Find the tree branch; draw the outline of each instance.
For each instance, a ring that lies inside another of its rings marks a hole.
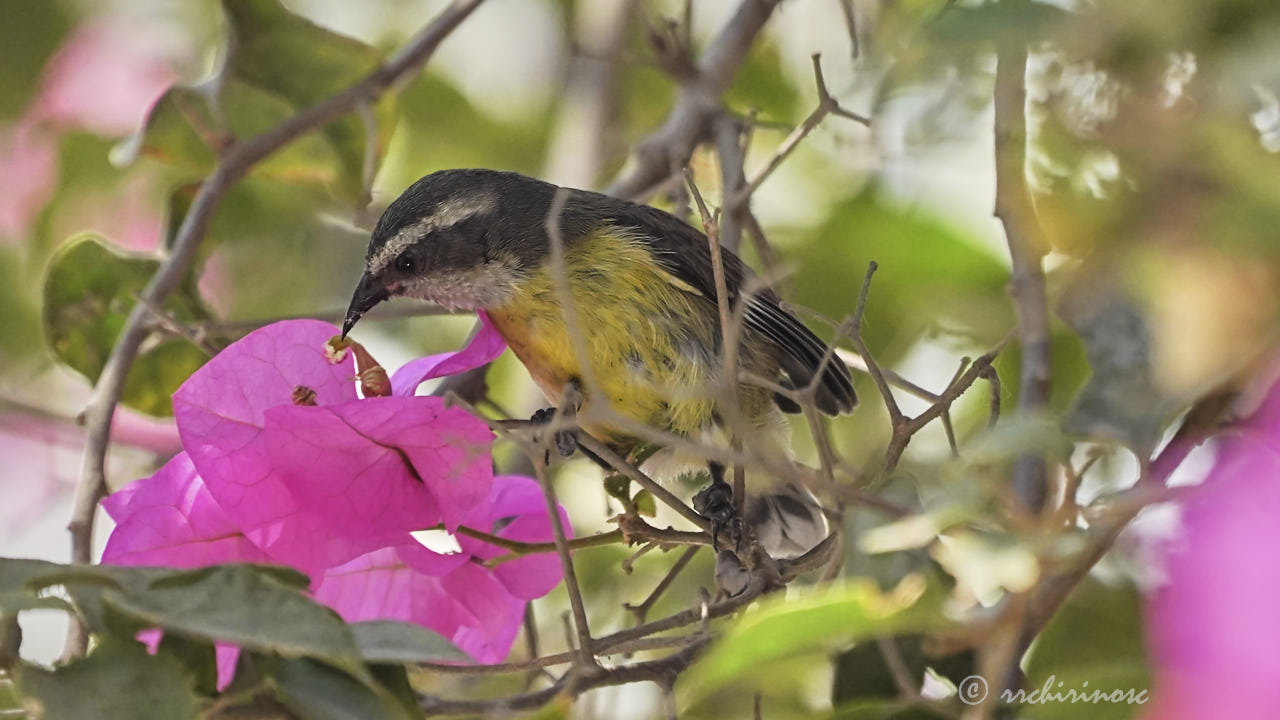
[[[608,194],[629,199],[642,199],[671,176],[673,168],[683,168],[697,146],[710,138],[713,120],[723,109],[721,96],[728,88],[756,37],[780,0],[744,0],[734,15],[707,48],[698,64],[683,78],[676,101],[663,125],[642,141],[636,148],[628,168],[604,191]]]
[[[1049,395],[1051,352],[1047,294],[1042,266],[1043,251],[1026,177],[1026,150],[1025,83],[1027,52],[1025,44],[1012,39],[999,47],[995,91],[995,156],[997,183],[994,215],[1003,223],[1010,253],[1012,271],[1011,288],[1017,319],[1017,330],[1022,353],[1019,389],[1018,411],[1027,416],[1047,408]],[[1013,475],[1014,496],[1023,509],[1034,514],[1041,512],[1047,493],[1047,467],[1043,456],[1024,454],[1015,459]]]

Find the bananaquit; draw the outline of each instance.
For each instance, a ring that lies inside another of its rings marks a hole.
[[[857,402],[848,369],[827,356],[826,348],[732,252],[721,253],[730,304],[741,304],[742,330],[737,345],[738,382],[734,396],[726,397],[720,379],[725,366],[712,258],[706,235],[663,210],[587,191],[567,190],[557,219],[568,288],[574,303],[580,343],[577,350],[562,307],[557,275],[552,266],[548,216],[559,187],[518,174],[478,169],[438,171],[417,181],[387,208],[372,233],[365,266],[343,324],[344,335],[371,308],[390,297],[409,296],[454,309],[479,310],[486,314],[550,402],[558,406],[569,387],[580,403],[581,429],[625,456],[645,443],[634,430],[643,425],[695,442],[725,442],[729,433],[754,449],[788,451],[779,409],[795,413],[800,407],[752,377],[787,387],[804,388],[817,378],[813,400],[818,410],[833,415],[850,411]],[[802,554],[825,536],[826,520],[808,490],[791,485],[750,496],[745,518],[766,550],[775,556]],[[739,528],[723,466],[711,463],[712,483],[695,498],[695,506],[710,520],[717,536]],[[592,413],[598,403],[607,403],[612,412]],[[693,460],[671,452],[678,466]],[[591,366],[584,374],[580,356]]]

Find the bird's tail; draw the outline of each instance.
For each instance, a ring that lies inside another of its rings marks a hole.
[[[828,524],[819,501],[807,488],[795,483],[787,483],[771,488],[772,492],[761,494],[748,494],[744,522],[750,526],[762,548],[774,558],[793,558],[803,554],[823,541],[828,536]]]

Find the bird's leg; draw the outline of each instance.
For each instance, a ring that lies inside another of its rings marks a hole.
[[[537,411],[530,418],[531,423],[538,425],[550,425],[558,415],[569,418],[573,418],[581,407],[582,395],[580,384],[575,379],[570,381],[561,394],[559,408],[544,408]],[[562,429],[555,432],[553,438],[553,443],[561,457],[571,457],[578,449],[575,429]],[[547,449],[543,464],[550,464],[550,449]]]
[[[719,540],[722,536],[731,541],[735,550],[740,550],[742,534],[742,520],[735,507],[733,500],[733,489],[725,480],[725,466],[714,462],[708,464],[712,482],[693,497],[694,509],[711,523],[713,546],[716,550],[720,549]]]
[[[577,449],[576,431],[569,429],[555,431],[553,441],[560,456],[569,457],[573,455]],[[530,422],[536,425],[548,425],[552,423],[558,411],[557,408],[543,408],[536,411],[530,418]],[[550,460],[550,451],[548,448],[544,463],[549,464]]]

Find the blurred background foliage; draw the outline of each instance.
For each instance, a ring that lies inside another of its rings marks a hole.
[[[1025,589],[1044,565],[1077,550],[1084,522],[1046,540],[1002,519],[1009,457],[1035,446],[1078,466],[1091,452],[1103,458],[1083,481],[1083,500],[1134,481],[1137,455],[1148,456],[1179,412],[1211,390],[1246,385],[1275,343],[1280,300],[1280,5],[1249,0],[1073,1],[787,0],[755,42],[724,102],[753,124],[746,165],[749,177],[817,103],[809,56],[820,52],[828,86],[843,105],[873,117],[871,129],[830,116],[756,193],[752,206],[782,264],[786,298],[834,322],[851,314],[867,262],[879,262],[864,321],[864,337],[881,364],[937,393],[961,362],[992,349],[1015,328],[1003,231],[993,216],[993,49],[1005,42],[1030,46],[1027,80],[1028,169],[1050,289],[1053,361],[1049,418],[988,428],[989,399],[981,382],[953,410],[962,456],[954,459],[937,423],[919,433],[892,474],[879,469],[890,426],[870,379],[857,376],[861,409],[830,424],[836,450],[872,488],[940,523],[924,532],[851,507],[845,570],[887,591],[927,577],[928,595],[945,594],[933,612],[870,626],[883,642],[855,634],[816,643],[799,614],[771,616],[769,655],[742,639],[744,656],[769,665],[719,681],[716,654],[698,669],[703,685],[680,688],[689,717],[748,717],[754,690],[764,694],[769,719],[837,714],[845,718],[947,717],[951,711],[901,696],[900,679],[885,671],[885,641],[917,682],[929,671],[954,683],[974,668],[963,638],[941,648],[931,622],[988,611],[1004,592]],[[195,187],[232,137],[249,137],[346,86],[395,50],[442,5],[434,0],[197,0],[8,0],[0,15],[0,441],[13,465],[3,474],[0,531],[7,553],[62,558],[62,531],[80,440],[73,423],[126,315],[184,214]],[[162,310],[200,343],[162,327],[133,369],[108,477],[114,488],[147,473],[173,451],[167,395],[213,350],[260,323],[292,315],[337,317],[359,272],[370,222],[406,185],[429,171],[465,165],[513,170],[583,187],[601,188],[623,168],[629,149],[663,122],[677,91],[652,49],[654,30],[686,16],[683,3],[665,0],[491,0],[449,40],[424,72],[362,114],[352,115],[268,158],[225,197],[190,277]],[[1032,684],[1046,673],[1141,687],[1145,676],[1138,597],[1141,538],[1161,531],[1160,514],[1145,513],[1035,643],[1024,667]],[[580,553],[580,574],[598,627],[626,625],[622,602],[638,602],[671,563],[654,552],[620,575],[627,550],[611,547]],[[460,345],[472,320],[373,314],[360,337],[386,366]],[[580,534],[606,527],[607,501],[591,464],[574,460],[558,472],[561,492]],[[648,685],[593,692],[574,707],[574,717],[647,717],[658,697]],[[542,404],[519,364],[507,356],[489,371],[493,398],[517,417]],[[692,0],[686,34],[695,49],[704,46],[739,4],[736,0]],[[687,608],[712,572],[705,552],[650,611],[652,616]],[[504,679],[421,678],[424,687],[478,695],[519,689],[515,676]],[[535,604],[545,651],[561,645],[562,589]],[[575,78],[603,67],[612,88],[593,126]],[[1016,405],[1020,354],[1015,342],[996,361],[1005,416]],[[721,203],[715,152],[700,148],[690,164],[709,201]],[[853,617],[867,598],[851,589],[823,619]],[[29,631],[28,646],[48,658],[59,630]],[[799,458],[817,463],[808,428],[794,424]],[[869,529],[882,530],[875,554],[853,550]],[[742,254],[760,269],[764,259],[745,241]],[[1072,710],[1040,706],[1028,718]],[[927,403],[903,396],[908,415]]]

